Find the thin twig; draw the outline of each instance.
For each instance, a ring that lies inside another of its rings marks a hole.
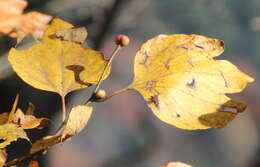
[[[99,88],[105,75],[111,64],[114,58],[122,47],[120,46],[122,45],[117,45],[117,46],[114,51],[113,51],[111,56],[104,69],[104,70],[101,75],[96,86],[95,87],[95,88],[92,93],[90,97],[85,103],[87,106],[91,101],[92,103],[92,101],[95,96],[95,95]]]
[[[61,96],[61,104],[62,118],[62,122],[58,129],[57,128],[56,135],[59,135],[62,131],[62,130],[66,124],[68,119],[66,116],[67,115],[66,112],[67,112],[66,109],[65,96]]]

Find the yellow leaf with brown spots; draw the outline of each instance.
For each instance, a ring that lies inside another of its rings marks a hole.
[[[52,37],[57,31],[72,27],[72,25],[60,19],[55,19],[46,31],[42,42],[34,45],[24,50],[16,50],[14,47],[10,50],[8,58],[15,72],[27,83],[36,88],[44,90],[56,92],[62,96],[64,96],[68,93],[74,90],[85,88],[97,83],[105,67],[107,62],[101,53],[89,48],[86,48],[79,44],[71,41],[60,40]],[[108,76],[110,69],[106,73],[104,79]]]
[[[161,120],[169,124],[177,127],[183,129],[191,130],[198,129],[219,128],[223,127],[233,120],[238,113],[244,111],[246,105],[242,103],[232,100],[224,94],[229,93],[236,93],[241,91],[246,87],[247,83],[255,81],[254,79],[240,71],[236,66],[225,60],[214,60],[213,58],[220,55],[224,50],[224,42],[220,40],[209,38],[199,35],[191,35],[178,34],[174,35],[160,35],[145,42],[141,48],[136,54],[134,68],[135,77],[133,82],[127,89],[134,89],[140,92],[155,115]]]

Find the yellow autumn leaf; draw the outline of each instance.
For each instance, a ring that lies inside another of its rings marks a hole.
[[[102,54],[92,49],[86,48],[79,44],[71,41],[65,41],[53,38],[56,31],[72,27],[70,24],[60,19],[55,19],[46,31],[42,42],[34,45],[31,47],[24,50],[17,50],[13,47],[9,53],[8,59],[16,73],[27,83],[36,88],[44,90],[56,92],[62,96],[64,96],[68,93],[74,90],[85,88],[97,83],[99,78],[103,71],[107,62],[104,58]],[[110,69],[105,75],[104,79],[108,76]]]
[[[33,143],[31,148],[30,150],[30,154],[33,154],[37,152],[42,151],[49,148],[50,147],[61,142],[61,136],[47,136],[43,137],[44,138],[38,140],[34,143]]]
[[[253,82],[254,79],[239,71],[237,67],[225,60],[215,60],[212,58],[221,54],[224,50],[224,42],[220,40],[209,38],[199,35],[191,35],[177,34],[175,35],[160,35],[147,41],[136,54],[134,68],[135,77],[133,82],[128,89],[134,89],[140,92],[155,115],[161,120],[176,127],[189,130],[198,129],[219,128],[223,127],[235,117],[238,112],[242,112],[246,107],[246,105],[232,100],[224,94],[229,93],[236,93],[242,91],[246,86],[248,82]]]
[[[161,167],[192,167],[192,166],[185,163],[179,162],[171,162],[166,165]]]
[[[8,123],[6,124],[0,125],[0,139],[4,141],[0,143],[0,149],[4,148],[12,142],[17,140],[18,138],[25,139],[29,141],[30,141],[25,132],[22,128],[17,125]]]
[[[62,139],[73,136],[78,133],[84,129],[92,113],[92,109],[94,109],[90,106],[82,105],[78,105],[74,107],[73,107],[71,111],[69,116],[68,121],[62,133]]]

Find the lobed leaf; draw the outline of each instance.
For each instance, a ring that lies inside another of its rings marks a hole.
[[[229,93],[236,93],[242,91],[249,82],[253,82],[254,79],[239,71],[237,67],[229,62],[224,60],[215,60],[212,58],[221,54],[224,50],[224,42],[220,40],[209,38],[199,35],[191,35],[177,34],[175,35],[160,35],[147,41],[136,54],[134,67],[135,77],[133,82],[128,88],[139,91],[155,115],[161,120],[169,124],[179,128],[192,130],[195,129],[221,128],[228,124],[236,116],[238,112],[242,112],[246,108],[245,104],[232,100],[224,94]]]

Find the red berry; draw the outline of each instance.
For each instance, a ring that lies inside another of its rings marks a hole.
[[[129,37],[125,35],[121,35],[123,34],[119,35],[118,35],[115,40],[115,42],[116,44],[121,46],[122,47],[129,45],[130,41]]]

